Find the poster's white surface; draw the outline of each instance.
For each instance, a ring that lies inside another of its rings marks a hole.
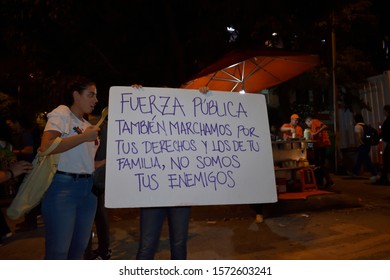
[[[267,110],[264,96],[259,94],[240,94],[227,92],[209,91],[206,95],[194,90],[162,88],[153,88],[111,87],[109,95],[109,104],[105,206],[111,208],[122,208],[160,206],[245,204],[276,202],[277,198]]]

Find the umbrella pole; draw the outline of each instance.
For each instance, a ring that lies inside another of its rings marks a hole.
[[[335,158],[334,162],[335,168],[335,174],[338,174],[338,168],[339,158],[341,154],[339,148],[339,138],[338,117],[339,112],[338,93],[336,81],[336,76],[335,72],[336,64],[336,39],[334,25],[334,17],[332,14],[332,29],[331,33],[332,53],[332,84],[333,98],[334,118],[334,122],[335,144]]]

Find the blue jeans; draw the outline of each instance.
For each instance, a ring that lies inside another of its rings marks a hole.
[[[92,186],[92,177],[75,179],[68,175],[56,174],[51,184],[42,201],[42,211],[45,227],[45,259],[55,259],[59,260],[72,259],[82,259],[89,240],[93,224],[97,202],[96,196],[91,192]]]
[[[375,166],[373,164],[370,157],[370,151],[371,147],[363,144],[358,147],[358,153],[356,162],[352,172],[353,172],[354,175],[359,175],[362,166],[364,163],[368,167],[370,171],[372,176],[377,176],[377,170]]]
[[[167,216],[168,221],[171,257],[172,260],[184,260],[187,256],[187,244],[189,223],[191,208],[192,207],[189,206],[185,207],[166,207],[144,208],[140,208],[140,239],[138,251],[136,257],[137,260],[149,260],[153,259],[158,247],[161,232],[165,218]]]

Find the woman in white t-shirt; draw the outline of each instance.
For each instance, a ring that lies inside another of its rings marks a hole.
[[[62,141],[52,153],[60,153],[58,169],[49,188],[42,201],[42,212],[45,225],[45,259],[82,259],[90,236],[97,204],[96,196],[91,192],[92,186],[92,174],[94,170],[94,157],[99,144],[98,139],[99,128],[92,126],[83,116],[92,112],[97,102],[97,91],[95,83],[83,77],[77,77],[72,80],[65,96],[66,100],[65,105],[60,105],[48,114],[48,120],[43,133],[40,150],[45,151],[57,137],[61,137]]]

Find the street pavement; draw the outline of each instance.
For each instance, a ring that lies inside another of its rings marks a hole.
[[[255,223],[255,212],[252,205],[197,206],[192,208],[192,216],[190,224],[188,247],[188,260],[250,260],[318,259],[390,259],[390,206],[390,186],[371,185],[367,176],[360,177],[333,176],[335,183],[334,189],[338,192],[309,196],[305,199],[280,200],[276,203],[264,205],[264,222],[259,224]],[[139,220],[138,209],[108,209],[110,220],[111,246],[113,252],[112,259],[117,260],[135,259],[139,236],[138,227]],[[39,218],[38,229],[26,232],[16,233],[0,248],[0,260],[41,260],[44,256],[44,224]],[[162,260],[170,258],[167,226],[164,225],[156,258]],[[8,222],[13,231],[18,221]],[[94,246],[98,242],[95,237]]]

